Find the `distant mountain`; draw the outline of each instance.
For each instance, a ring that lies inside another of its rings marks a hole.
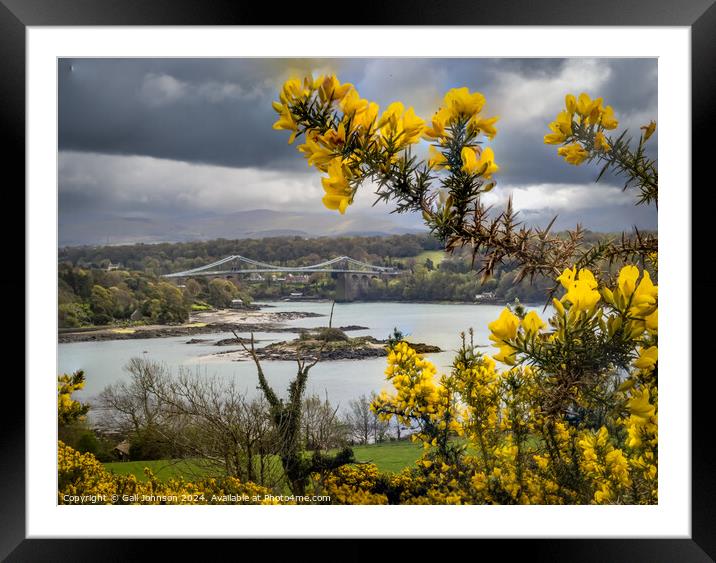
[[[377,236],[423,232],[418,219],[406,216],[388,215],[378,215],[369,211],[343,215],[324,213],[310,213],[257,209],[223,214],[215,213],[200,213],[168,217],[132,217],[109,213],[92,217],[74,215],[70,213],[60,217],[59,232],[59,246],[176,242],[222,238],[232,239],[243,238],[262,238],[280,236],[300,236],[304,237],[340,235],[349,236]]]

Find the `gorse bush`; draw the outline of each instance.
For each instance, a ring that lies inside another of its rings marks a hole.
[[[64,374],[57,377],[57,403],[58,407],[57,416],[58,426],[61,427],[84,421],[89,410],[89,405],[78,401],[72,398],[72,395],[75,391],[83,389],[85,384],[85,376],[83,370],[79,370],[71,374]]]
[[[480,354],[465,336],[449,373],[438,376],[435,366],[398,339],[391,340],[386,375],[395,392],[383,392],[372,404],[375,413],[415,429],[412,438],[422,442],[426,450],[416,467],[401,474],[405,481],[360,480],[342,468],[330,485],[343,496],[352,489],[356,494],[384,492],[391,502],[508,503],[653,503],[657,501],[658,291],[650,276],[657,271],[658,237],[639,233],[585,247],[580,226],[560,238],[546,230],[520,226],[510,203],[497,215],[481,203],[481,195],[495,188],[499,167],[492,149],[483,145],[495,137],[497,117],[482,114],[487,103],[483,94],[460,88],[449,89],[429,125],[398,101],[381,113],[377,104],[361,98],[352,84],[343,84],[334,76],[287,80],[273,108],[281,115],[273,128],[291,131],[290,143],[302,135],[306,141],[297,148],[323,174],[324,206],[345,213],[363,183],[373,183],[379,201],[392,202],[397,212],[418,212],[447,251],[468,245],[486,280],[505,260],[519,264],[515,282],[541,275],[556,280],[551,294],[564,293],[552,301],[556,313],[545,321],[535,312],[506,308],[489,327],[497,352],[493,358]],[[647,157],[645,146],[657,127],[653,121],[643,128],[635,149],[626,131],[615,137],[609,136],[620,125],[612,107],[584,93],[565,96],[565,109],[558,114],[543,142],[560,146],[557,152],[571,166],[593,161],[603,165],[597,180],[608,170],[626,178],[624,188],[639,188],[638,204],[658,201],[657,163]],[[421,138],[430,142],[428,159],[420,161],[411,152]],[[498,370],[495,359],[507,367]]]
[[[412,438],[422,441],[427,451],[418,464],[428,469],[436,465],[435,478],[442,481],[446,472],[456,480],[448,489],[460,490],[459,502],[492,503],[655,503],[657,499],[657,471],[658,291],[647,272],[628,265],[620,271],[616,287],[599,286],[591,271],[565,271],[560,278],[567,291],[560,300],[554,299],[555,314],[545,322],[534,310],[519,317],[507,308],[489,327],[497,352],[493,357],[509,367],[499,370],[493,358],[477,353],[471,341],[464,337],[451,371],[437,379],[435,366],[415,353],[405,341],[391,347],[386,376],[396,389],[394,393],[383,392],[373,404],[374,411],[387,418],[397,415],[403,424],[418,428]]]

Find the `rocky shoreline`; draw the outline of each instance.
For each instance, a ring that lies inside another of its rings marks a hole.
[[[189,323],[182,325],[141,325],[129,327],[115,327],[68,330],[64,330],[58,333],[58,343],[84,342],[137,339],[146,339],[230,332],[233,330],[244,333],[257,332],[279,332],[296,333],[310,329],[287,327],[280,324],[286,321],[308,318],[322,317],[326,315],[309,312],[263,312],[245,315],[233,322],[222,321],[218,322],[200,322],[201,317],[193,319]]]
[[[387,341],[368,336],[349,338],[345,341],[333,341],[325,342],[300,338],[285,342],[279,342],[255,349],[256,355],[260,360],[271,361],[294,361],[299,357],[305,360],[313,360],[320,356],[320,361],[355,360],[383,357],[388,356]],[[251,358],[244,348],[224,351],[212,355],[217,356],[231,354],[231,359],[235,361],[245,361]],[[422,343],[409,343],[419,353],[438,353],[444,351],[438,347]]]
[[[211,346],[224,349],[201,357],[206,360],[219,357],[235,361],[245,361],[250,359],[250,355],[244,347],[251,344],[250,333],[290,333],[299,336],[292,340],[282,341],[260,346],[260,340],[254,340],[257,357],[261,360],[272,361],[294,361],[299,357],[310,361],[320,356],[320,361],[356,360],[383,357],[388,355],[387,340],[380,340],[372,336],[349,337],[346,332],[368,330],[366,326],[352,325],[336,327],[287,327],[284,322],[306,318],[326,317],[326,315],[310,312],[282,312],[217,310],[192,314],[189,322],[181,325],[140,325],[128,327],[94,327],[82,329],[62,330],[58,335],[58,342],[63,343],[160,338],[186,336],[185,344]],[[439,347],[422,343],[410,343],[418,353],[437,353],[442,351]],[[212,338],[211,334],[223,334],[224,337]],[[225,337],[226,333],[234,333],[233,337]]]

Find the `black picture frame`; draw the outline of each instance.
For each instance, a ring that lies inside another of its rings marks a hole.
[[[314,10],[293,20],[294,14],[267,3],[185,0],[0,0],[0,53],[2,57],[0,81],[0,111],[3,137],[8,141],[4,152],[6,197],[15,194],[15,222],[3,221],[7,244],[15,244],[15,255],[4,253],[15,265],[14,281],[0,280],[4,290],[31,300],[24,287],[24,276],[17,266],[25,259],[17,244],[19,208],[26,209],[20,185],[25,186],[25,42],[27,26],[262,25],[335,24],[336,11],[313,4]],[[713,106],[716,95],[716,7],[713,0],[604,0],[598,3],[559,0],[486,2],[462,0],[449,3],[414,0],[383,4],[367,0],[351,15],[350,25],[550,25],[579,26],[690,26],[692,46],[692,177],[700,176],[711,163]],[[692,531],[690,539],[594,539],[450,540],[450,552],[465,548],[479,556],[485,548],[509,555],[529,553],[529,561],[712,561],[716,556],[716,456],[713,449],[712,396],[708,388],[713,376],[708,369],[697,370],[691,350],[685,352],[685,372],[678,376],[692,382]],[[161,549],[161,557],[207,557],[207,540],[53,539],[27,539],[25,521],[25,382],[8,369],[3,380],[4,397],[13,397],[20,410],[14,415],[5,415],[0,447],[0,557],[10,561],[81,561],[142,559],[152,551]],[[361,551],[350,545],[362,539],[326,540],[320,551],[341,559],[358,559]],[[258,540],[214,540],[211,547],[231,549],[235,555],[250,553]],[[708,206],[692,206],[692,239],[695,246],[701,238],[697,230],[708,224]],[[406,554],[405,546],[381,540],[380,559]],[[713,283],[695,275],[691,285],[693,295],[712,294]],[[700,335],[693,324],[692,350],[708,348],[704,332]],[[15,325],[3,342],[16,341],[18,329]],[[303,549],[303,544],[280,546],[280,551]],[[692,258],[710,256],[692,249]],[[272,540],[291,545],[303,541]],[[689,186],[683,186],[685,197],[692,193]],[[423,544],[410,540],[421,550]]]

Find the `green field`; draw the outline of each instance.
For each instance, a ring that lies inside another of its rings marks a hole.
[[[415,259],[418,264],[424,264],[428,257],[432,262],[436,268],[447,256],[446,252],[442,250],[434,250],[432,251],[424,251],[417,255]]]
[[[439,250],[427,250],[422,252],[415,256],[394,259],[397,261],[404,263],[408,262],[410,260],[414,260],[416,264],[420,264],[423,265],[428,258],[431,260],[436,268],[447,256],[446,252]]]
[[[117,474],[124,475],[133,474],[138,480],[145,481],[147,478],[144,472],[145,467],[149,468],[160,480],[165,480],[171,478],[183,477],[187,480],[194,480],[202,477],[211,475],[210,469],[202,465],[200,461],[188,460],[150,460],[145,461],[109,462],[104,464],[105,468]]]
[[[181,461],[163,460],[146,461],[111,462],[103,464],[108,470],[121,475],[132,474],[142,481],[147,480],[143,468],[148,467],[161,480],[177,477],[183,477],[187,480],[195,480],[204,476],[212,476],[212,470],[204,465],[198,460],[185,460]],[[422,449],[421,444],[409,441],[389,442],[374,445],[352,446],[357,462],[370,462],[376,464],[380,471],[398,472],[405,467],[411,465],[420,457]]]
[[[420,443],[413,442],[409,440],[401,441],[387,442],[373,445],[357,446],[352,447],[357,462],[369,462],[373,463],[382,471],[398,472],[407,466],[414,464],[421,454],[423,449]]]

